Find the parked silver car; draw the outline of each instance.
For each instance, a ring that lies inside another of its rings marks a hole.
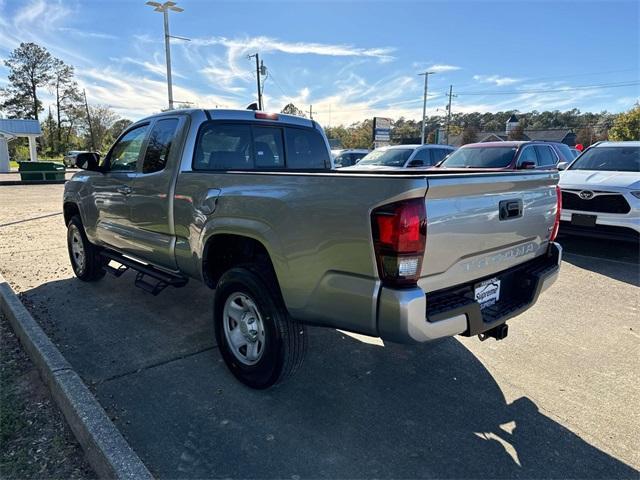
[[[410,168],[434,166],[456,149],[448,145],[428,144],[426,145],[399,145],[383,147],[376,149],[359,161],[357,165],[351,168],[364,169],[383,169],[391,167],[400,168]]]
[[[76,166],[76,159],[79,153],[88,153],[88,151],[84,151],[74,150],[73,151],[69,151],[65,154],[63,158],[63,162],[66,167],[75,168]]]

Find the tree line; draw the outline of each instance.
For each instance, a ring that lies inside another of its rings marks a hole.
[[[104,151],[131,121],[120,117],[106,105],[85,105],[85,98],[76,81],[74,67],[53,56],[47,49],[34,43],[21,43],[4,61],[4,65],[9,69],[8,86],[0,90],[0,113],[8,118],[33,119],[40,121],[40,116],[44,109],[42,99],[43,90],[48,91],[53,98],[53,103],[41,124],[43,135],[38,142],[39,154],[45,157],[58,157],[71,149]],[[18,139],[9,143],[11,158],[24,159],[28,158],[27,139]]]
[[[582,112],[578,109],[563,111],[542,111],[520,112],[513,110],[493,113],[489,112],[456,113],[452,114],[449,125],[449,136],[461,136],[461,144],[473,143],[479,140],[482,132],[495,132],[504,133],[507,120],[514,114],[518,116],[519,126],[510,134],[509,139],[518,140],[524,138],[524,130],[571,129],[576,133],[576,142],[587,146],[602,140],[640,140],[640,106],[637,104],[626,113],[616,114],[604,111],[599,113]],[[342,125],[324,128],[329,139],[339,139],[344,148],[372,148],[373,119],[366,119],[346,126]],[[422,120],[414,120],[401,117],[392,121],[391,143],[396,144],[421,142]],[[426,118],[427,143],[436,143],[436,131],[446,128],[447,117],[435,115]],[[304,111],[289,103],[282,112],[301,116],[305,116]]]

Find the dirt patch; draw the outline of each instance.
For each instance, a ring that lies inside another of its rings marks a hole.
[[[37,371],[23,349],[5,317],[0,314],[0,445],[0,479],[55,478],[97,478],[88,464],[80,447],[41,379]]]

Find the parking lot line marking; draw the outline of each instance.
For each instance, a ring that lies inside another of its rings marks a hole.
[[[34,220],[37,220],[54,216],[59,215],[60,215],[64,212],[56,212],[58,213],[53,213],[40,216],[11,222],[3,224],[0,224],[0,228],[3,227],[9,226],[26,222]]]
[[[160,366],[166,365],[175,361],[181,360],[218,348],[216,344],[213,346],[209,347],[193,352],[173,358],[154,363],[140,368],[122,373],[97,381],[94,385],[100,385],[110,381],[125,377],[129,375],[137,373],[151,369]]]

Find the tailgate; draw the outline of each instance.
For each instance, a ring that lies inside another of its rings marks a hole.
[[[557,198],[555,187],[558,181],[558,172],[543,172],[480,174],[429,176],[426,197],[427,229],[426,248],[419,285],[426,293],[450,287],[488,276],[532,259],[546,252],[549,237],[554,223]]]

